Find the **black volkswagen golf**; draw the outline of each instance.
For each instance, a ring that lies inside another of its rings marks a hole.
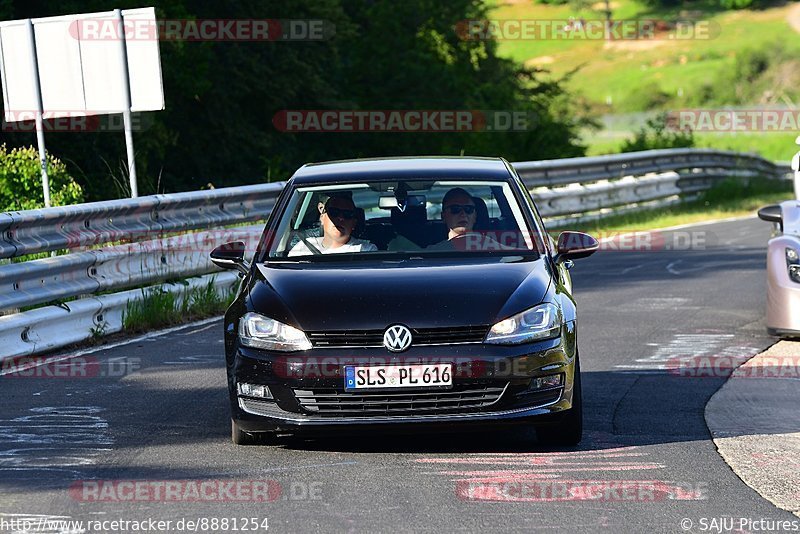
[[[556,242],[547,235],[532,198],[511,165],[503,159],[434,157],[360,160],[304,165],[287,183],[270,216],[251,263],[241,241],[215,248],[210,257],[218,266],[242,272],[242,287],[224,319],[227,373],[232,413],[232,438],[235,444],[257,443],[267,434],[302,431],[405,428],[412,429],[493,424],[534,424],[540,442],[568,446],[580,442],[582,431],[581,393],[575,304],[568,271],[574,259],[591,255],[599,245],[590,235],[563,231]]]

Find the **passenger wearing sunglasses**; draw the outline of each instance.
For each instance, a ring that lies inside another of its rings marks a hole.
[[[444,196],[442,202],[442,217],[448,229],[447,239],[430,247],[433,250],[500,250],[508,248],[487,236],[475,231],[474,228],[477,218],[476,204],[472,196],[462,188],[452,188]]]
[[[351,237],[358,222],[358,212],[351,198],[344,196],[331,196],[324,205],[319,204],[321,228],[323,233],[321,237],[310,237],[304,238],[289,251],[289,256],[320,254],[376,251],[377,247],[369,241]]]

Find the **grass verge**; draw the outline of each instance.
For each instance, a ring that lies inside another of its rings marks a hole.
[[[143,299],[129,302],[123,315],[123,330],[130,333],[148,331],[157,328],[175,325],[212,316],[224,312],[234,299],[235,295],[233,291],[221,297],[216,291],[213,278],[206,285],[192,288],[188,287],[181,294],[169,292],[161,287],[146,289],[142,289]]]
[[[556,232],[566,230],[570,230],[601,234],[620,232],[642,231],[725,218],[752,215],[762,206],[793,199],[792,182],[765,179],[745,181],[733,179],[727,179],[705,192],[699,199],[685,203],[667,207],[606,217],[598,220],[566,225],[548,225],[548,230]]]
[[[797,150],[795,143],[796,132],[761,133],[757,132],[743,133],[722,133],[694,132],[695,147],[735,151],[747,153],[755,153],[768,160],[788,163]],[[590,156],[619,153],[626,139],[632,138],[634,134],[630,132],[613,132],[605,131],[595,135],[587,135],[584,141],[588,144],[587,153]]]

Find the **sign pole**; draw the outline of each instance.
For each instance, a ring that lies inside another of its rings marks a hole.
[[[132,104],[129,72],[128,67],[127,52],[127,48],[123,16],[120,9],[115,9],[114,11],[118,25],[120,48],[123,70],[124,105],[123,116],[127,153],[129,175],[131,194],[131,198],[138,198],[138,185],[133,142],[131,110]]]
[[[38,107],[38,111],[35,116],[37,140],[42,180],[43,191],[45,207],[51,207],[50,191],[46,149],[44,136],[43,115],[43,103],[38,65],[34,28],[31,19],[27,19],[26,25],[27,25],[31,55],[32,72],[33,80],[34,94]]]

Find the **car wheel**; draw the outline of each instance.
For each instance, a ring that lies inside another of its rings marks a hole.
[[[236,445],[253,445],[259,442],[257,434],[250,433],[243,430],[239,427],[234,420],[231,420],[231,434],[232,442]]]
[[[538,441],[543,444],[557,446],[573,446],[579,444],[582,438],[582,430],[583,430],[581,377],[579,361],[576,353],[575,375],[573,389],[573,397],[572,408],[568,410],[559,423],[540,427],[536,430]]]

